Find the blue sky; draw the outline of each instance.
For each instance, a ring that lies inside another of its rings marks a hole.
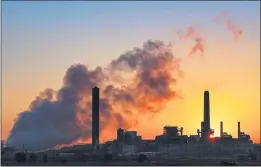
[[[104,59],[107,61],[113,57],[118,57],[117,49],[110,45],[116,46],[115,43],[119,44],[118,48],[123,49],[130,49],[131,46],[139,45],[144,41],[148,39],[155,38],[167,40],[171,40],[171,34],[174,29],[187,26],[195,23],[200,24],[204,27],[212,26],[209,23],[215,14],[225,9],[229,9],[237,21],[244,18],[251,22],[258,22],[258,16],[260,8],[259,2],[174,2],[169,1],[165,2],[74,2],[42,2],[38,1],[32,2],[8,2],[4,1],[2,9],[3,18],[2,22],[3,34],[3,56],[6,68],[11,67],[15,59],[22,60],[32,58],[33,55],[25,54],[29,48],[33,50],[37,42],[36,51],[41,45],[43,52],[51,47],[58,44],[65,47],[77,44],[79,50],[83,47],[90,46],[90,51],[98,46],[105,47],[104,50],[114,50],[109,57]],[[91,64],[100,64],[95,59]],[[20,54],[11,53],[20,50]],[[18,47],[14,50],[9,47],[13,48]],[[100,53],[94,53],[96,56]],[[45,56],[49,58],[47,53]]]

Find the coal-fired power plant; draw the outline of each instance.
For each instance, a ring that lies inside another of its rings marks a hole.
[[[231,134],[224,132],[223,121],[220,122],[220,136],[214,136],[214,129],[211,129],[210,116],[210,95],[209,91],[204,91],[204,110],[203,117],[204,121],[201,122],[201,131],[197,128],[197,134],[188,136],[183,134],[183,128],[176,126],[164,126],[162,134],[156,136],[154,140],[143,140],[141,136],[137,136],[137,131],[129,131],[119,128],[117,131],[117,139],[111,142],[111,152],[122,154],[139,155],[140,152],[145,153],[149,153],[152,157],[153,153],[158,155],[162,154],[172,157],[187,157],[202,158],[211,157],[226,158],[231,157],[233,158],[238,156],[247,155],[252,151],[253,154],[254,147],[253,142],[248,134],[246,134],[240,130],[240,123],[238,123],[238,138],[233,138]]]
[[[99,143],[99,88],[95,87],[92,90],[92,146],[96,148],[97,149],[98,149]]]
[[[119,160],[122,161],[138,158],[142,153],[148,157],[153,161],[162,158],[166,157],[164,161],[169,159],[176,158],[186,159],[190,158],[196,160],[198,157],[201,161],[210,157],[211,161],[216,162],[215,157],[219,160],[229,158],[233,159],[236,157],[240,157],[240,159],[249,159],[253,154],[256,149],[256,147],[248,134],[242,131],[240,126],[240,122],[238,122],[238,138],[233,138],[231,134],[227,133],[223,127],[223,120],[220,121],[220,136],[214,135],[214,129],[211,129],[210,116],[210,104],[209,91],[204,91],[204,99],[203,120],[201,123],[201,131],[197,128],[197,134],[188,135],[184,134],[184,128],[174,125],[163,127],[163,133],[159,134],[153,139],[143,139],[136,130],[124,129],[120,124],[116,134],[116,139],[115,139],[101,143],[99,141],[100,123],[103,127],[103,119],[99,119],[99,115],[103,118],[104,109],[103,107],[104,97],[103,92],[104,92],[103,88],[93,87],[88,90],[92,92],[92,143],[81,144],[76,146],[62,148],[59,150],[53,149],[52,152],[47,152],[45,153],[51,156],[55,155],[58,161],[63,160],[78,161],[80,157],[74,153],[82,153],[78,155],[89,157],[92,161],[96,161],[97,158],[104,156],[111,155],[115,156],[114,162]],[[26,147],[22,146],[22,151],[25,152]],[[12,154],[4,154],[9,156],[5,159],[8,159]],[[109,121],[110,117],[106,117],[106,121]],[[58,154],[54,154],[54,150],[58,152]],[[44,155],[40,151],[39,156]],[[109,162],[106,157],[106,163]],[[86,103],[91,107],[90,103]]]
[[[204,123],[203,132],[203,136],[206,140],[208,137],[208,135],[210,131],[210,104],[209,99],[210,101],[209,96],[209,91],[204,91],[204,121],[203,125]]]

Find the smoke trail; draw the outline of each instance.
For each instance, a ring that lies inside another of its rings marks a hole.
[[[189,54],[190,57],[192,55],[195,54],[198,50],[201,54],[202,57],[204,52],[203,42],[202,44],[202,39],[201,38],[197,38],[196,40],[195,38],[195,42],[196,42],[194,46],[192,48]]]
[[[188,56],[192,56],[194,54],[198,52],[200,52],[200,53],[202,57],[205,49],[204,48],[202,37],[199,34],[195,27],[193,26],[191,26],[187,28],[188,29],[178,31],[178,37],[183,40],[192,39],[195,43],[193,47],[191,49],[188,55]]]
[[[242,36],[243,32],[243,31],[232,22],[229,20],[228,19],[225,23],[229,31],[231,31],[233,33],[235,41],[236,40],[238,39]]]
[[[166,45],[160,41],[147,41],[142,48],[136,48],[121,55],[118,59],[114,60],[105,68],[98,67],[93,70],[88,69],[85,65],[79,64],[72,65],[66,72],[63,81],[63,86],[58,90],[47,89],[38,96],[30,104],[28,110],[20,113],[15,123],[7,140],[7,145],[16,148],[21,148],[23,144],[26,149],[37,150],[54,147],[61,144],[69,144],[79,140],[89,139],[91,135],[91,91],[94,86],[100,87],[100,125],[101,133],[107,129],[120,127],[125,128],[130,128],[135,120],[135,115],[142,115],[150,112],[155,113],[161,112],[167,102],[172,99],[179,96],[175,89],[175,84],[180,76],[179,62],[172,54],[170,45]],[[123,81],[128,78],[128,82]]]
[[[178,31],[178,35],[180,39],[196,39],[198,37],[198,33],[196,29],[195,30],[195,26],[190,26],[184,30],[180,30]]]
[[[236,26],[234,22],[231,21],[228,17],[228,13],[227,11],[223,11],[217,15],[214,19],[214,21],[218,24],[224,24],[227,28],[233,35],[235,40],[238,40],[243,34],[243,30],[237,26]]]

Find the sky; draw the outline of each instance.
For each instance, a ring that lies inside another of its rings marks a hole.
[[[241,120],[241,129],[252,136],[255,142],[260,142],[260,5],[258,1],[204,2],[99,2],[5,2],[2,5],[2,135],[2,139],[7,139],[18,113],[27,110],[31,101],[42,91],[46,88],[58,89],[62,86],[63,77],[68,67],[74,63],[82,63],[91,68],[99,66],[106,66],[111,60],[115,59],[128,50],[141,46],[146,40],[161,40],[165,42],[172,42],[175,46],[173,50],[175,56],[187,59],[181,67],[185,75],[177,84],[183,98],[170,101],[164,110],[152,118],[143,118],[142,124],[135,128],[145,138],[152,138],[156,135],[161,134],[165,125],[176,125],[184,128],[184,133],[189,135],[196,134],[196,130],[200,128],[200,123],[203,119],[203,91],[207,89],[210,91],[211,109],[211,128],[215,129],[215,134],[219,135],[219,122],[223,121],[225,131],[237,137],[237,122]],[[176,31],[194,24],[205,39],[206,44],[204,56],[196,55],[187,58],[187,53],[191,47],[191,43],[178,41]],[[228,31],[224,25],[218,25],[212,20],[216,15],[225,10],[229,12],[230,19],[243,29],[243,37],[235,41],[232,34]],[[112,136],[116,135],[116,131],[107,132]]]

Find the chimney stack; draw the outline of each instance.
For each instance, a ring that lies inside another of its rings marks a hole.
[[[204,91],[204,136],[206,136],[207,137],[210,130],[210,104],[209,91]]]
[[[238,137],[239,139],[241,135],[241,131],[240,122],[238,122]]]
[[[92,146],[98,150],[99,148],[99,89],[98,87],[94,87],[92,90]]]
[[[201,122],[201,136],[203,139],[204,133],[204,122]]]
[[[220,136],[222,139],[223,135],[223,122],[221,120],[220,125]]]

